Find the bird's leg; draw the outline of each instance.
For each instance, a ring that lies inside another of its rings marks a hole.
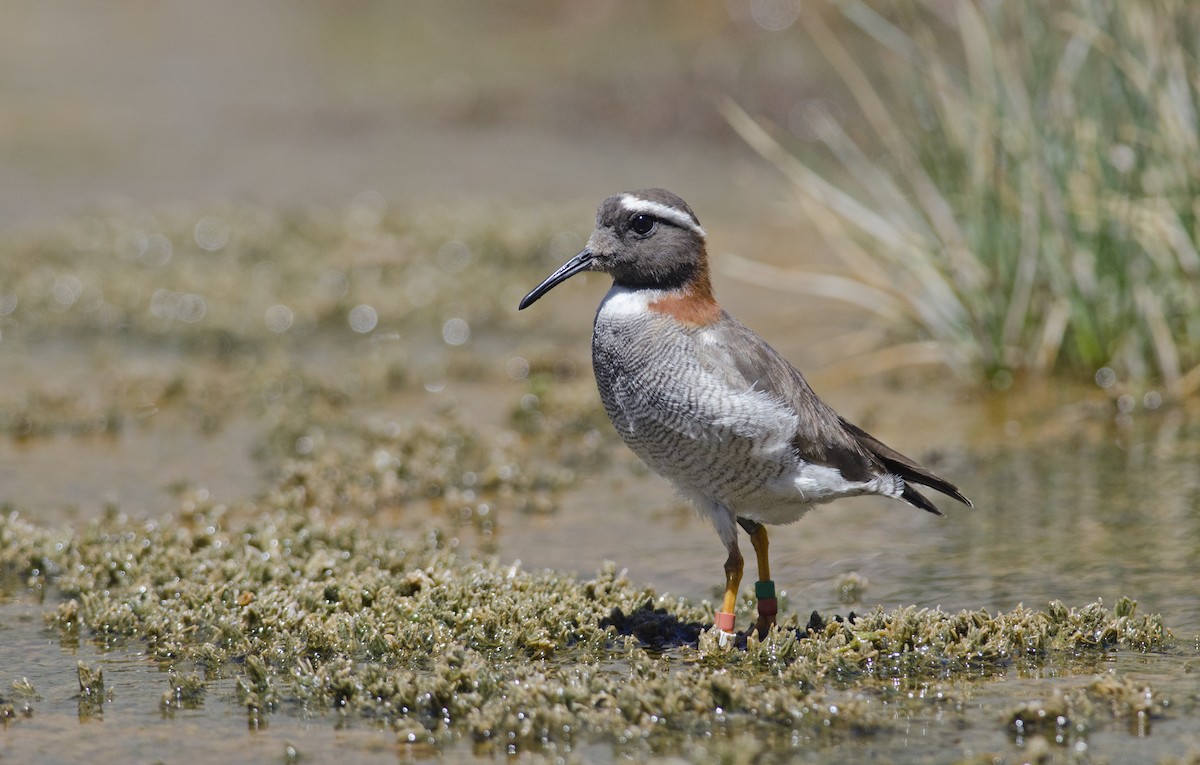
[[[778,608],[774,585],[770,575],[768,550],[769,544],[766,529],[762,524],[739,517],[738,522],[750,535],[755,552],[758,571],[758,580],[755,585],[758,614],[756,622],[756,630],[761,640],[765,638],[771,627],[775,625]]]
[[[726,581],[722,610],[715,613],[715,626],[723,632],[733,634],[734,630],[736,601],[744,566],[744,561],[735,539],[728,549],[729,553],[724,566]]]

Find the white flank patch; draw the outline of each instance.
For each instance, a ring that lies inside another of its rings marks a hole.
[[[818,503],[825,502],[841,497],[868,494],[876,494],[898,498],[903,490],[903,481],[897,476],[890,474],[879,475],[866,482],[847,481],[837,468],[807,463],[801,465],[797,472],[792,474],[790,484],[808,502]]]
[[[621,198],[622,207],[631,212],[644,213],[668,221],[682,228],[688,229],[698,234],[702,239],[707,237],[704,229],[700,226],[686,213],[673,207],[661,203],[643,199],[629,194],[624,194]]]

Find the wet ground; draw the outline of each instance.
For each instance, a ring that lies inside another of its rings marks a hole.
[[[64,602],[99,610],[55,563],[99,521],[131,539],[151,524],[181,539],[214,506],[232,540],[266,509],[304,500],[401,547],[435,532],[447,547],[531,573],[530,586],[578,591],[611,561],[633,592],[650,588],[684,620],[717,596],[723,552],[712,531],[617,444],[596,401],[586,354],[591,313],[604,288],[598,278],[577,279],[519,315],[516,300],[585,238],[596,201],[615,190],[660,182],[687,196],[709,229],[722,302],[808,371],[818,391],[848,417],[953,479],[978,505],[939,518],[884,501],[844,501],[773,532],[773,572],[790,618],[908,608],[999,613],[1135,599],[1138,615],[1158,615],[1174,639],[1147,652],[1130,643],[1049,653],[1031,662],[815,685],[819,703],[868,708],[863,726],[823,740],[801,725],[753,744],[730,726],[662,736],[597,731],[515,747],[517,760],[610,761],[625,756],[731,761],[796,757],[843,762],[1190,761],[1200,749],[1194,674],[1200,638],[1194,563],[1200,550],[1200,419],[1192,408],[1141,395],[1120,401],[1086,381],[1027,381],[1005,396],[967,388],[928,368],[857,381],[837,366],[861,316],[740,283],[720,266],[722,252],[809,264],[804,225],[788,217],[780,182],[728,136],[707,105],[724,88],[783,118],[818,86],[789,74],[806,61],[793,40],[742,20],[737,2],[709,17],[666,5],[632,25],[626,5],[526,6],[513,18],[362,3],[352,12],[179,4],[122,10],[30,4],[0,30],[11,119],[3,137],[0,236],[0,502],[6,515],[0,613],[0,754],[12,761],[71,762],[98,754],[129,760],[167,759],[175,752],[217,761],[480,761],[508,750],[454,726],[429,738],[391,717],[287,700],[258,712],[240,687],[246,659],[173,661],[143,629],[64,628]],[[686,680],[705,661],[684,645],[654,660],[616,645],[596,655],[543,659],[549,676],[598,661],[609,672],[641,677],[644,662],[662,660]],[[1054,715],[1066,698],[1073,723],[1022,733],[1010,719],[1022,704]],[[78,662],[104,673],[98,700],[81,690]],[[205,670],[202,694],[179,692],[173,674]],[[96,596],[130,598],[116,578]],[[729,667],[749,688],[766,679]]]

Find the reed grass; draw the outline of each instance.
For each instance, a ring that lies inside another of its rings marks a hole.
[[[850,23],[833,32],[820,11],[803,14],[807,35],[835,71],[850,103],[842,120],[821,105],[804,106],[802,122],[811,144],[757,121],[731,101],[724,104],[726,117],[747,142],[784,172],[797,190],[798,209],[811,220],[844,268],[844,274],[783,272],[763,264],[736,263],[744,277],[854,302],[897,329],[887,339],[905,352],[883,349],[893,359],[943,363],[966,377],[1005,387],[1021,374],[1053,372],[1095,378],[1123,390],[1159,387],[1178,398],[1200,391],[1200,59],[1200,5],[1176,0],[1124,3],[1113,0],[1073,0],[1069,3],[911,0],[882,12],[856,0],[833,5]]]

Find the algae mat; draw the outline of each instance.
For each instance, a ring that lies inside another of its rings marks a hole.
[[[200,503],[175,520],[158,524],[111,517],[76,534],[41,531],[11,516],[0,527],[5,572],[48,591],[47,630],[63,645],[89,641],[103,649],[77,666],[79,719],[104,718],[106,655],[136,652],[157,680],[160,726],[199,704],[241,707],[251,728],[270,727],[272,718],[293,715],[393,730],[397,742],[452,748],[464,741],[488,751],[569,753],[577,746],[611,741],[617,753],[782,761],[801,753],[835,756],[840,746],[893,738],[915,721],[943,730],[925,745],[935,751],[978,722],[977,696],[1003,678],[1083,674],[1041,703],[1011,704],[990,722],[993,732],[1075,746],[1100,730],[1158,724],[1173,704],[1148,685],[1102,671],[1115,651],[1161,655],[1172,643],[1158,617],[1137,615],[1133,602],[1000,613],[877,609],[855,617],[799,626],[793,619],[763,642],[750,638],[743,650],[720,650],[704,631],[712,611],[680,601],[666,601],[607,570],[590,580],[529,572],[447,549],[437,529],[413,536],[382,534],[364,523],[336,522],[328,514],[278,495],[271,511],[233,511]],[[15,744],[22,727],[39,725],[40,690],[4,653],[11,683],[4,709]]]

